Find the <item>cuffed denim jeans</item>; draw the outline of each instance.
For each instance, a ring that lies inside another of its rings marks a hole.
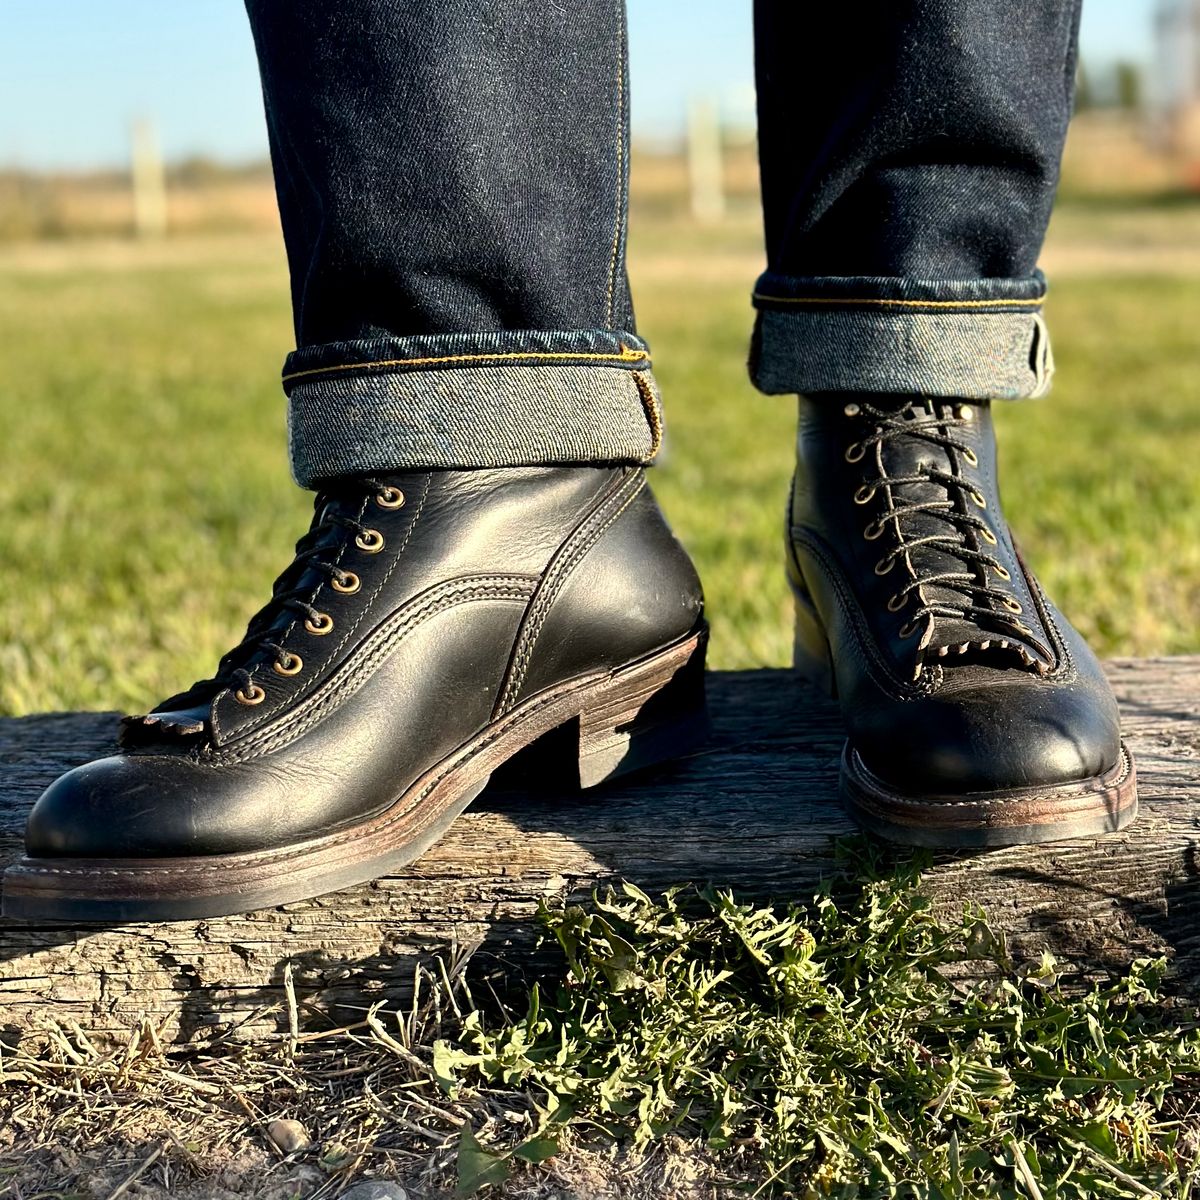
[[[647,346],[636,334],[625,263],[629,142],[624,0],[578,0],[570,6],[499,0],[246,0],[260,60],[277,188],[291,272],[297,346],[284,368],[294,474],[306,486],[337,476],[390,469],[650,461],[661,440],[661,413]],[[753,380],[766,393],[879,391],[975,398],[1030,396],[1044,391],[1053,368],[1041,308],[1046,285],[1036,266],[1057,180],[1075,70],[1078,0],[879,0],[863,5],[801,5],[792,0],[757,0],[755,11],[760,144],[768,268],[754,288]]]

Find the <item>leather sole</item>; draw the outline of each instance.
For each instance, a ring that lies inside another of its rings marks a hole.
[[[1039,843],[1100,835],[1124,829],[1138,814],[1136,773],[1130,753],[1122,742],[1117,763],[1107,772],[1092,778],[1057,785],[943,796],[910,796],[891,789],[868,770],[848,741],[842,755],[839,785],[840,800],[851,817],[868,832],[894,843],[931,848],[980,848]],[[835,699],[837,694],[830,647],[816,612],[806,596],[794,589],[795,613],[793,664],[798,673]]]
[[[553,732],[542,766],[546,774],[569,769],[574,783],[583,788],[684,755],[702,745],[708,733],[703,677],[707,632],[703,628],[673,646],[611,672],[582,677],[527,699],[414,783],[381,814],[336,832],[273,850],[194,857],[149,859],[22,858],[3,874],[3,916],[15,919],[77,923],[180,920],[228,915],[305,899],[376,878],[413,862],[442,837],[459,814],[482,792],[494,771],[527,747],[536,765],[538,739]]]

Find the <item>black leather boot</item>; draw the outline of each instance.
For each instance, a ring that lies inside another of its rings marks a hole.
[[[1117,704],[1094,654],[1047,599],[1019,556],[1000,509],[993,422],[988,405],[873,395],[800,398],[797,472],[791,502],[789,572],[796,603],[795,665],[838,695],[849,735],[840,768],[843,801],[863,827],[897,842],[933,846],[990,846],[1087,836],[1121,828],[1137,815],[1133,762],[1120,740]]]
[[[4,875],[3,909],[8,917],[81,921],[167,920],[233,913],[308,897],[378,876],[420,856],[483,788],[496,767],[553,729],[546,752],[558,755],[571,733],[569,766],[583,787],[692,749],[704,733],[702,595],[692,563],[667,527],[639,469],[577,467],[427,472],[340,483],[318,497],[313,525],[242,643],[223,658],[216,676],[123,723],[121,753],[68,772],[41,797],[28,820],[27,855]]]

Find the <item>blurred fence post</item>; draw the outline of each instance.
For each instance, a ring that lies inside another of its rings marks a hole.
[[[725,215],[726,207],[721,126],[718,105],[709,97],[694,97],[689,101],[687,128],[687,163],[692,216],[700,222],[709,223],[720,221]]]
[[[133,122],[132,131],[131,177],[133,193],[134,225],[136,235],[140,237],[158,237],[165,234],[167,227],[167,203],[165,170],[154,123],[146,118]]]

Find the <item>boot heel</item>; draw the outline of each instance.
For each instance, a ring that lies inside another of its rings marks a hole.
[[[705,700],[704,671],[707,636],[706,629],[682,644],[614,674],[577,719],[577,763],[579,787],[588,788],[624,774],[675,759],[701,747],[710,736]]]
[[[793,654],[793,668],[806,680],[833,698],[837,696],[836,681],[833,670],[830,646],[819,617],[807,592],[793,583],[792,587],[795,612]]]

